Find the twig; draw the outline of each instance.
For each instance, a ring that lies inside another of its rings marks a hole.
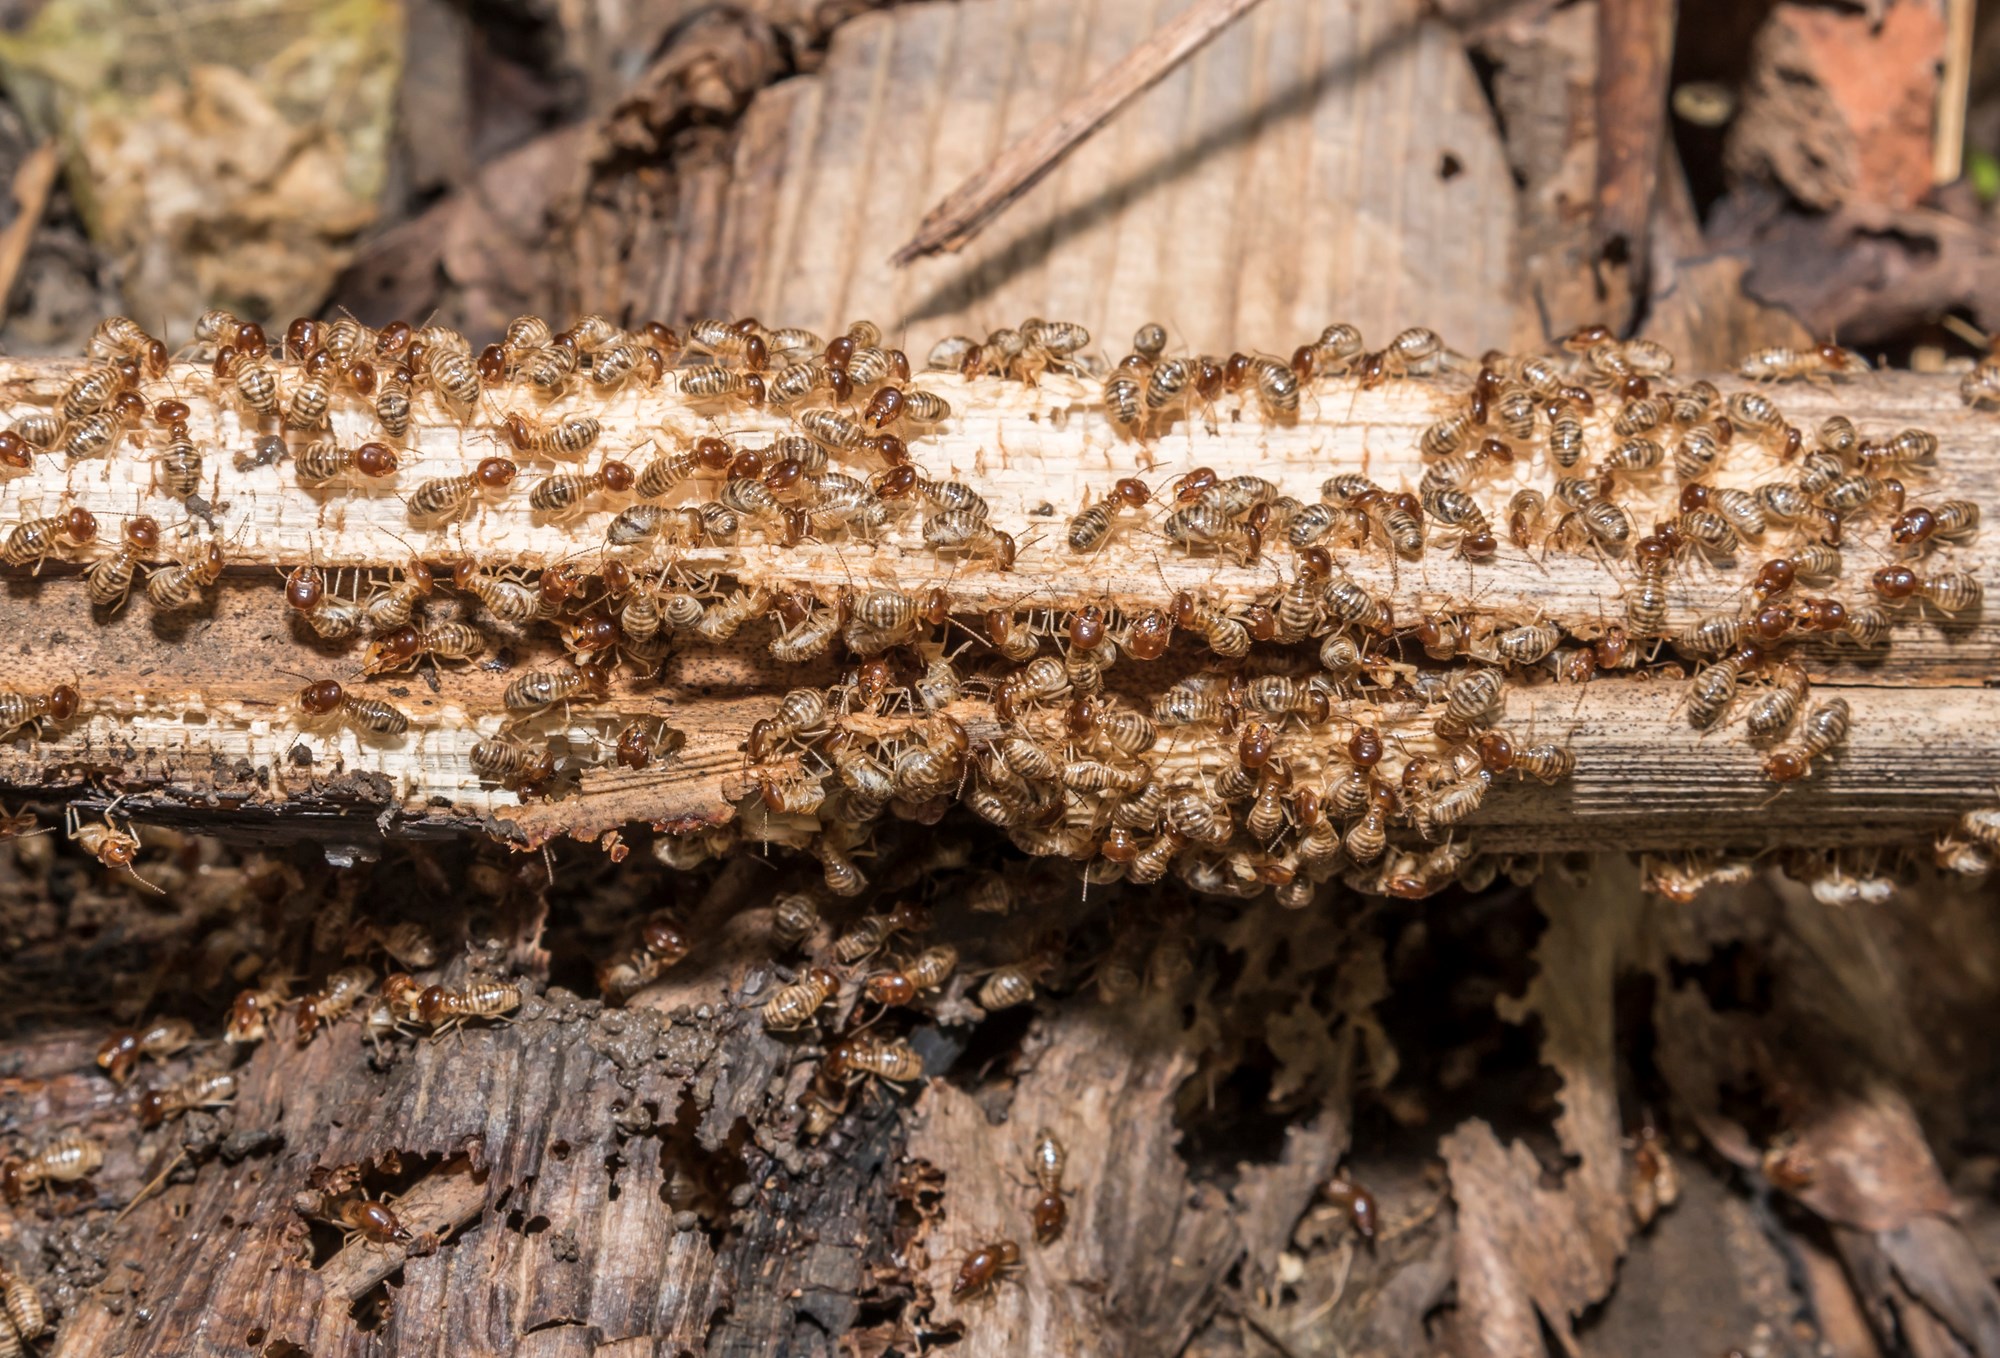
[[[136,1208],[152,1191],[160,1186],[180,1163],[186,1158],[187,1152],[184,1145],[158,1174],[141,1189],[119,1212],[113,1219],[114,1225]]]
[[[1947,35],[1934,124],[1933,183],[1947,184],[1959,178],[1962,172],[1968,98],[1973,53],[1975,0],[1946,0]]]
[[[4,322],[8,313],[7,301],[43,215],[52,190],[58,162],[55,144],[49,140],[31,151],[17,167],[11,187],[18,213],[0,235],[0,322]]]
[[[943,199],[927,214],[915,236],[892,256],[892,263],[903,267],[923,256],[960,250],[994,217],[1048,174],[1073,149],[1129,101],[1151,87],[1259,0],[1201,0],[1147,39],[1044,122],[1002,152]]]
[[[1599,250],[1620,247],[1631,286],[1630,306],[1635,309],[1648,291],[1649,239],[1667,112],[1667,80],[1674,50],[1675,0],[1603,0],[1598,11],[1599,69],[1597,83],[1598,148],[1596,185]]]

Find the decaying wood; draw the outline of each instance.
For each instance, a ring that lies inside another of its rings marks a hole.
[[[756,622],[729,648],[687,649],[654,679],[621,679],[608,702],[577,704],[536,728],[600,756],[631,718],[659,716],[690,735],[679,759],[643,773],[590,768],[575,796],[530,806],[481,783],[466,760],[471,744],[502,729],[501,691],[523,670],[561,657],[547,637],[498,635],[482,664],[368,682],[413,715],[412,735],[388,743],[302,728],[291,703],[301,674],[354,676],[359,647],[329,647],[283,609],[277,571],[304,564],[384,578],[412,556],[528,570],[601,555],[603,513],[559,524],[525,512],[523,486],[443,528],[412,523],[403,501],[415,481],[464,472],[496,448],[491,427],[432,416],[412,435],[413,456],[391,486],[306,492],[284,464],[237,472],[227,461],[253,437],[234,411],[202,401],[211,380],[191,367],[175,373],[220,476],[213,518],[231,563],[209,606],[180,615],[156,613],[141,596],[110,616],[90,608],[74,565],[16,573],[0,610],[20,640],[0,661],[0,687],[30,692],[77,680],[90,698],[83,720],[9,744],[0,771],[15,787],[68,795],[115,787],[131,813],[195,818],[221,811],[244,825],[291,818],[336,840],[478,828],[530,845],[559,833],[594,839],[633,821],[683,827],[724,822],[746,794],[743,736],[788,687],[838,678],[836,665],[779,666],[762,651],[769,624]],[[1321,383],[1298,421],[1273,425],[1233,402],[1143,442],[1113,430],[1095,384],[1052,374],[1039,387],[930,375],[923,382],[954,402],[954,418],[919,449],[929,474],[974,483],[1023,547],[1011,573],[978,558],[941,558],[924,547],[913,515],[876,540],[777,545],[752,532],[732,546],[691,548],[674,557],[684,575],[817,591],[947,588],[955,612],[1164,608],[1179,589],[1225,605],[1272,599],[1293,572],[1281,553],[1253,565],[1171,547],[1149,523],[1127,522],[1098,553],[1078,557],[1065,543],[1067,517],[1133,471],[1161,479],[1195,465],[1262,475],[1309,503],[1327,473],[1359,469],[1391,488],[1418,480],[1417,436],[1462,385],[1407,380],[1364,393],[1345,380]],[[1879,654],[1843,644],[1806,650],[1818,692],[1846,696],[1855,717],[1849,745],[1822,773],[1774,801],[1756,750],[1724,730],[1702,734],[1685,720],[1680,686],[1653,674],[1514,690],[1506,714],[1509,727],[1571,743],[1578,776],[1555,789],[1506,788],[1471,823],[1492,850],[1810,845],[1874,838],[1920,839],[1991,795],[2000,743],[1982,685],[1994,669],[2000,625],[1985,611],[1946,624],[1913,615]],[[1440,544],[1412,563],[1360,552],[1340,564],[1408,620],[1449,609],[1486,628],[1544,618],[1586,638],[1622,619],[1630,567],[1595,553],[1511,548],[1475,568]],[[1867,429],[1932,428],[1942,439],[1936,474],[1911,478],[1917,499],[1968,498],[1994,512],[1988,469],[2000,455],[2000,425],[1960,408],[1949,380],[1883,374],[1833,387],[1780,389],[1786,414],[1809,429],[1832,410],[1853,410]],[[51,459],[7,486],[23,515],[77,502],[103,511],[109,539],[121,514],[145,507],[169,524],[182,519],[177,503],[148,496],[152,465],[128,446],[116,459],[65,466]],[[621,396],[606,410],[603,445],[638,460],[718,426],[709,411],[661,394]],[[1761,552],[1746,549],[1734,563],[1677,567],[1668,627],[1741,605]],[[56,395],[62,365],[17,363],[0,372],[6,416]],[[1223,756],[1164,734],[1156,752],[1166,770],[1194,774]],[[1188,665],[1123,666],[1113,678],[1147,702]],[[1721,479],[1750,485],[1780,468],[1740,440]],[[1982,538],[1934,557],[1990,578],[1993,548]],[[1382,713],[1412,750],[1429,741],[1421,708]],[[787,428],[776,414],[729,412],[724,424],[746,434]],[[995,728],[985,703],[970,697],[953,709],[977,739]],[[1489,516],[1500,520],[1514,481],[1506,473],[1478,487]],[[1855,597],[1878,558],[1854,548],[1840,591]],[[369,436],[363,414],[337,414],[334,432],[351,443]],[[1630,501],[1641,525],[1666,506]]]
[[[677,291],[654,295],[656,313],[776,316],[835,330],[863,311],[895,333],[985,332],[1029,315],[1079,319],[1112,345],[1153,319],[1195,349],[1222,352],[1249,336],[1309,335],[1337,316],[1374,335],[1420,319],[1471,352],[1544,338],[1520,306],[1511,207],[1516,192],[1490,111],[1457,33],[1414,0],[1368,0],[1333,8],[1312,0],[1264,0],[1102,128],[961,253],[894,268],[887,255],[934,203],[1183,10],[1189,1],[1079,6],[1067,0],[970,0],[952,5],[904,5],[842,24],[818,73],[761,90],[744,115],[720,210],[726,219],[713,270],[687,270]],[[580,300],[609,313],[633,295],[612,290]]]
[[[1049,174],[1068,152],[1132,99],[1156,83],[1259,0],[1202,0],[1153,35],[1023,139],[957,188],[926,216],[916,235],[896,252],[891,262],[905,265],[922,256],[960,250],[995,215]]]

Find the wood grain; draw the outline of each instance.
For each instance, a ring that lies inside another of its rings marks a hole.
[[[633,821],[680,827],[724,822],[748,792],[742,737],[788,687],[838,679],[837,666],[779,667],[761,650],[771,625],[758,620],[726,648],[679,646],[657,676],[621,676],[608,701],[578,704],[533,724],[587,764],[575,796],[526,806],[475,776],[467,752],[506,723],[500,694],[523,669],[561,661],[549,635],[496,629],[480,662],[360,681],[358,646],[329,647],[282,607],[277,570],[309,562],[383,576],[411,556],[532,570],[572,558],[594,570],[607,510],[559,524],[525,511],[523,487],[549,468],[528,468],[511,493],[442,528],[412,522],[404,502],[415,481],[464,472],[498,446],[492,425],[424,414],[405,470],[386,486],[308,493],[284,464],[238,472],[227,455],[252,437],[232,408],[207,402],[208,377],[183,368],[172,385],[197,404],[196,431],[212,450],[216,525],[232,564],[207,606],[184,615],[156,613],[141,595],[108,617],[88,606],[76,564],[12,571],[0,607],[20,640],[0,657],[0,688],[34,692],[77,680],[91,699],[87,717],[37,739],[18,734],[0,755],[0,774],[14,787],[67,797],[114,788],[132,813],[216,817],[250,828],[286,819],[338,841],[477,828],[529,845],[561,833],[592,840]],[[1308,503],[1327,473],[1360,469],[1392,488],[1417,482],[1416,436],[1463,388],[1463,378],[1396,381],[1365,393],[1343,378],[1321,383],[1298,420],[1274,424],[1234,400],[1141,442],[1111,428],[1094,384],[1054,375],[1038,386],[930,374],[921,382],[951,399],[955,416],[916,449],[930,475],[978,485],[999,525],[1023,542],[1014,571],[931,554],[912,513],[875,540],[782,547],[751,530],[735,545],[688,549],[673,559],[685,574],[817,591],[947,588],[956,611],[1162,607],[1181,589],[1226,605],[1274,599],[1295,570],[1283,548],[1252,565],[1167,544],[1151,516],[1134,516],[1098,554],[1079,557],[1064,542],[1067,517],[1132,471],[1162,478],[1195,465],[1261,475]],[[2000,771],[1988,683],[2000,645],[2000,624],[1985,610],[1949,623],[1913,614],[1885,650],[1821,644],[1803,653],[1820,693],[1846,696],[1857,718],[1849,746],[1818,776],[1773,803],[1754,749],[1726,730],[1703,735],[1685,721],[1680,686],[1657,674],[1515,690],[1506,719],[1516,733],[1571,742],[1578,777],[1555,791],[1507,787],[1471,822],[1491,848],[1686,847],[1722,836],[1745,846],[1836,842],[1886,831],[1915,838],[1990,795]],[[1450,609],[1480,632],[1541,617],[1585,638],[1622,619],[1632,569],[1620,558],[1505,546],[1495,562],[1473,567],[1440,543],[1416,562],[1389,562],[1380,550],[1335,553],[1346,572],[1389,601],[1401,623]],[[1968,498],[1995,512],[1987,469],[2000,457],[2000,424],[1959,408],[1949,380],[1882,373],[1836,387],[1778,389],[1786,415],[1808,429],[1833,410],[1855,411],[1866,433],[1922,424],[1943,439],[1935,473],[1910,476],[1917,499]],[[180,523],[179,507],[152,491],[148,448],[67,467],[51,458],[6,485],[6,502],[22,515],[82,503],[114,525],[138,507]],[[602,410],[605,447],[635,460],[721,428],[746,438],[787,428],[779,415],[689,406],[664,392],[622,395]],[[302,726],[290,704],[302,676],[337,676],[408,711],[413,732],[390,742]],[[1755,564],[1790,538],[1776,535],[1732,562],[1683,564],[1673,576],[1668,626],[1740,607]],[[638,773],[602,768],[621,725],[647,715],[688,731],[687,750],[670,766]],[[54,396],[60,364],[0,366],[0,419]],[[1176,776],[1213,775],[1223,752],[1164,731],[1155,756]],[[1159,666],[1121,665],[1112,682],[1144,703],[1200,659],[1194,652]],[[1838,594],[1859,598],[1884,542],[1880,518],[1863,522]],[[1368,721],[1375,709],[1342,704],[1330,726],[1292,752],[1302,769],[1333,760],[1351,716]],[[1744,441],[1733,450],[1719,479],[1746,487],[1781,473],[1779,462]],[[1500,520],[1511,488],[1546,476],[1524,462],[1476,487],[1489,515]],[[1993,549],[1983,536],[1925,559],[1993,579]],[[1422,710],[1392,707],[1378,714],[1412,752],[1431,747]],[[998,729],[975,697],[953,709],[974,733]],[[334,432],[347,441],[369,436],[362,411],[339,411]],[[1628,504],[1641,526],[1668,508],[1640,487]],[[471,601],[442,592],[431,613],[466,612]]]
[[[723,254],[748,265],[732,278],[727,302],[736,312],[836,327],[865,311],[895,333],[985,332],[1031,314],[1078,320],[1118,344],[1140,324],[1157,319],[1196,349],[1277,340],[1347,319],[1374,333],[1422,320],[1474,351],[1527,336],[1515,298],[1514,187],[1491,115],[1457,35],[1413,0],[1365,0],[1333,7],[1310,0],[1267,0],[1099,130],[963,254],[894,269],[887,258],[937,200],[1186,7],[1185,0],[1132,4],[1117,0],[970,0],[966,4],[909,6],[858,17],[840,28],[820,72],[764,90],[745,114],[727,213]]]

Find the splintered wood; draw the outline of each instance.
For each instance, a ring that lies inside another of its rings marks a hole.
[[[528,317],[478,360],[455,333],[296,325],[285,346],[211,315],[190,364],[107,322],[91,362],[0,364],[8,616],[16,640],[0,661],[8,784],[137,816],[278,823],[343,844],[477,828],[527,847],[561,833],[607,843],[636,823],[808,849],[838,891],[859,891],[871,827],[886,815],[932,823],[962,802],[1033,854],[1076,858],[1093,880],[1181,878],[1200,891],[1304,901],[1328,878],[1404,896],[1491,877],[1509,855],[1577,848],[1707,851],[1927,842],[1994,798],[2000,765],[1984,538],[2000,425],[1943,379],[1869,372],[1838,350],[1760,356],[1750,371],[1811,376],[1785,385],[1685,379],[1659,347],[1587,337],[1549,356],[1464,358],[1419,329],[1372,353],[1338,325],[1285,359],[1182,357],[1149,334],[1116,366],[1085,358],[1085,337],[1053,322],[940,345],[928,371],[863,326],[833,340],[748,322],[626,332],[594,316],[559,334]],[[1977,817],[1944,851],[1975,867],[1995,832]]]

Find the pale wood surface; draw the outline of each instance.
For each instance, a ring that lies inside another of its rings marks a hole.
[[[741,739],[787,687],[838,679],[833,662],[787,669],[762,653],[772,624],[757,620],[728,648],[678,647],[658,683],[622,672],[607,703],[580,705],[532,724],[603,764],[624,721],[657,714],[690,733],[687,751],[666,769],[585,771],[579,796],[522,807],[472,774],[467,750],[503,727],[500,692],[524,668],[561,659],[549,635],[494,635],[481,663],[445,667],[435,689],[414,673],[359,681],[360,646],[329,647],[284,612],[276,569],[310,561],[385,573],[411,555],[533,569],[560,559],[595,568],[608,509],[556,524],[526,512],[525,488],[553,467],[528,465],[511,493],[445,529],[412,523],[403,500],[419,480],[462,472],[497,448],[493,430],[428,413],[412,439],[419,456],[387,487],[306,493],[285,464],[240,473],[215,454],[217,520],[232,566],[208,609],[158,616],[141,596],[110,617],[92,616],[74,565],[16,572],[1,603],[21,640],[0,657],[0,687],[28,692],[77,679],[91,700],[88,717],[37,742],[17,734],[0,768],[14,785],[77,793],[91,786],[123,791],[133,812],[228,813],[246,825],[289,814],[336,837],[478,825],[530,844],[560,832],[591,839],[629,822],[720,822],[749,790]],[[1014,572],[927,551],[914,511],[872,543],[838,541],[786,549],[749,530],[737,546],[692,549],[674,558],[685,573],[817,591],[947,588],[956,611],[1165,607],[1178,589],[1224,604],[1274,599],[1295,568],[1282,546],[1252,566],[1171,546],[1152,517],[1133,515],[1099,554],[1078,558],[1063,541],[1068,516],[1125,473],[1149,473],[1155,485],[1196,465],[1266,476],[1307,503],[1330,472],[1361,469],[1394,490],[1417,482],[1416,438],[1464,379],[1406,380],[1361,393],[1346,379],[1321,383],[1297,421],[1274,426],[1230,397],[1211,414],[1139,442],[1105,421],[1094,383],[1053,375],[1037,388],[929,374],[920,381],[954,402],[954,418],[916,448],[929,475],[974,483],[1023,546]],[[1803,651],[1820,691],[1847,695],[1857,718],[1848,748],[1808,784],[1772,802],[1755,750],[1729,731],[1695,732],[1679,709],[1683,686],[1657,674],[1511,691],[1507,724],[1538,739],[1568,739],[1579,758],[1576,780],[1554,790],[1505,787],[1471,822],[1492,848],[1689,847],[1723,836],[1746,846],[1917,834],[1990,797],[2000,768],[1995,706],[1986,692],[2000,638],[1989,609],[1945,627],[1914,613],[1884,651],[1821,645]],[[1624,618],[1625,560],[1504,545],[1496,562],[1475,567],[1452,556],[1446,539],[1415,562],[1389,563],[1380,549],[1336,554],[1349,574],[1391,600],[1400,624],[1450,609],[1483,631],[1542,616],[1585,638]],[[1842,386],[1774,388],[1787,416],[1808,429],[1831,410],[1854,411],[1867,434],[1920,423],[1942,436],[1935,474],[1910,476],[1914,499],[1970,498],[1994,513],[1988,468],[2000,457],[2000,421],[1959,408],[1949,379],[1877,374]],[[147,494],[150,463],[129,446],[115,458],[66,468],[55,458],[7,484],[5,501],[23,514],[80,503],[103,515],[107,532],[141,506],[176,524],[179,506]],[[309,731],[310,766],[297,751],[296,674],[333,675],[404,706],[416,722],[411,735],[388,743]],[[606,452],[672,445],[710,430],[753,436],[784,428],[779,416],[690,407],[664,392],[622,396],[606,411]],[[1742,606],[1755,564],[1792,540],[1778,533],[1734,562],[1676,567],[1669,624]],[[183,368],[172,384],[197,404],[196,433],[226,451],[249,441],[234,411],[202,402],[208,378]],[[59,365],[0,368],[1,419],[58,390]],[[1837,595],[1862,598],[1885,541],[1880,518],[1860,521]],[[1216,772],[1223,748],[1163,732],[1157,755],[1176,773]],[[1182,659],[1112,672],[1142,703],[1201,660],[1198,648]],[[1780,473],[1776,460],[1739,442],[1719,479],[1747,486]],[[1927,570],[1954,563],[1992,580],[1992,547],[1985,536],[1926,557]],[[1393,707],[1380,715],[1413,752],[1428,748],[1426,713]],[[1290,752],[1308,768],[1331,756],[1349,727],[1340,719]],[[1500,520],[1512,481],[1479,484],[1486,512]],[[976,735],[995,730],[981,701],[955,709]],[[365,415],[338,413],[335,431],[350,441],[366,436]],[[1642,530],[1659,506],[1636,496],[1627,503]],[[1547,468],[1520,463],[1515,479],[1546,485]],[[470,603],[443,590],[431,609],[445,615]],[[976,673],[985,648],[975,643],[960,662]]]
[[[1032,314],[1080,321],[1120,345],[1139,324],[1156,319],[1194,348],[1290,344],[1337,319],[1385,333],[1419,320],[1473,351],[1541,333],[1517,302],[1513,179],[1472,67],[1456,34],[1412,0],[1266,0],[1103,127],[962,253],[894,268],[888,258],[937,200],[1184,8],[1180,0],[1130,4],[1117,0],[974,0],[963,4],[906,6],[858,17],[840,28],[822,71],[763,90],[744,119],[721,254],[742,264],[725,295],[736,312],[836,328],[864,312],[896,334],[984,333]]]

